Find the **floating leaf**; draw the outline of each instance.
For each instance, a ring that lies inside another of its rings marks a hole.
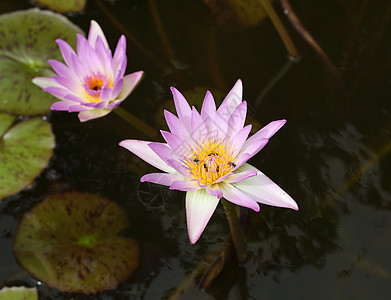
[[[49,111],[50,105],[54,102],[54,98],[49,94],[42,91],[42,89],[36,86],[31,82],[34,77],[41,76],[50,76],[54,74],[50,66],[47,62],[48,59],[62,60],[61,54],[55,41],[58,38],[63,39],[68,42],[73,47],[76,43],[76,33],[82,33],[81,29],[71,23],[61,15],[48,11],[41,11],[37,9],[27,10],[0,15],[0,112],[6,112],[11,114],[34,115],[44,114]]]
[[[270,2],[271,4],[272,0],[202,0],[210,9],[214,15],[214,18],[222,25],[226,27],[228,26],[232,26],[233,21],[237,21],[241,24],[247,26],[252,26],[256,25],[266,18],[267,14],[262,3],[264,1]]]
[[[16,287],[5,287],[0,290],[0,300],[37,300],[38,298],[38,294],[36,288]]]
[[[86,4],[86,0],[65,0],[67,1],[61,0],[35,0],[35,2],[48,8],[48,9],[63,13],[73,12],[77,12],[83,10]]]
[[[51,130],[51,125],[39,118],[35,118],[25,121],[21,121],[12,127],[15,117],[0,113],[0,200],[21,190],[32,183],[36,176],[38,176],[47,165],[52,155],[55,142],[53,134]]]
[[[14,243],[14,254],[21,265],[34,277],[51,287],[68,292],[92,293],[116,288],[119,282],[123,281],[133,273],[138,264],[138,243],[134,240],[116,235],[122,230],[128,226],[128,220],[124,212],[113,202],[93,194],[70,192],[68,193],[51,195],[25,215],[18,228]]]
[[[258,24],[265,18],[268,16],[262,4],[263,1],[273,2],[270,0],[229,0],[229,3],[233,12],[235,13],[241,24],[249,26],[253,26]]]
[[[1,138],[15,120],[15,117],[11,115],[5,114],[0,113],[0,136]]]

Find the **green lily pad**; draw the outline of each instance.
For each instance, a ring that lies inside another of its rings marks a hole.
[[[128,226],[128,221],[125,213],[119,206],[107,199],[93,194],[85,193],[70,192],[68,193],[51,195],[25,215],[16,232],[14,243],[14,255],[22,266],[34,277],[49,286],[57,288],[61,291],[84,293],[88,294],[117,288],[118,283],[129,277],[138,266],[139,249],[137,241],[116,235]]]
[[[36,288],[16,287],[5,287],[0,290],[0,300],[37,300],[38,298],[38,294]]]
[[[6,112],[10,114],[35,115],[43,114],[49,111],[52,103],[54,102],[55,98],[32,83],[33,78],[39,76],[50,76],[55,74],[47,61],[49,59],[62,60],[61,54],[55,41],[58,38],[65,40],[73,47],[76,43],[76,33],[82,33],[81,29],[70,22],[64,17],[59,14],[48,11],[43,11],[36,9],[32,9],[0,15],[0,112]]]
[[[15,117],[11,115],[5,114],[0,113],[0,136],[1,138],[6,131],[11,125],[15,120]]]
[[[67,1],[61,0],[35,0],[35,2],[48,8],[48,9],[63,13],[76,12],[83,10],[86,4],[86,0],[65,0]]]
[[[51,130],[51,125],[39,118],[35,118],[17,123],[12,125],[16,117],[0,113],[0,200],[8,196],[18,192],[32,183],[36,176],[38,176],[47,165],[53,153],[52,149],[55,145],[54,136]]]

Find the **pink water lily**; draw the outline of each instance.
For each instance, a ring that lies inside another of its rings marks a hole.
[[[298,210],[296,202],[277,185],[256,168],[246,162],[263,148],[274,134],[285,124],[285,120],[273,121],[248,138],[251,129],[251,125],[244,126],[247,110],[247,102],[242,100],[242,83],[239,79],[217,110],[211,93],[207,91],[200,114],[194,107],[190,107],[183,95],[175,88],[171,88],[178,117],[167,111],[163,111],[170,131],[161,131],[166,143],[131,140],[120,141],[119,145],[125,148],[165,173],[153,173],[145,175],[141,178],[142,182],[152,182],[168,186],[172,189],[186,191],[186,211],[189,240],[194,244],[198,240],[222,197],[235,204],[250,208],[256,211],[260,210],[259,203]]]
[[[44,77],[37,77],[33,79],[34,83],[60,100],[52,105],[50,109],[55,110],[73,112],[79,112],[78,116],[80,121],[85,121],[103,116],[109,113],[121,103],[132,91],[141,79],[143,75],[142,71],[137,72],[124,76],[127,64],[126,49],[126,40],[123,35],[120,37],[113,57],[104,33],[96,21],[91,21],[89,34],[87,39],[79,33],[77,36],[77,53],[64,41],[60,39],[56,40],[66,64],[53,60],[48,61],[58,76]]]

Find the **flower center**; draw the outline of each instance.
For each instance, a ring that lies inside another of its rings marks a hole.
[[[211,139],[197,145],[195,149],[192,149],[192,152],[190,156],[185,158],[184,162],[189,171],[198,182],[201,187],[205,187],[217,182],[222,177],[232,172],[232,171],[236,166],[234,162],[234,156],[231,150],[225,143],[225,141],[220,142]]]
[[[89,102],[101,102],[101,92],[103,88],[113,88],[112,82],[108,79],[105,75],[98,71],[97,73],[94,72],[84,78],[83,85],[84,88],[86,93],[86,96]]]

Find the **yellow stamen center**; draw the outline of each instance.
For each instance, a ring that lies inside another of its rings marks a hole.
[[[85,77],[83,82],[83,86],[85,90],[86,98],[89,102],[101,102],[101,92],[103,88],[108,88],[112,89],[113,85],[112,81],[108,79],[105,75],[100,72],[94,73],[94,72],[89,75]]]
[[[236,166],[234,162],[234,156],[229,146],[225,145],[225,141],[220,142],[213,139],[209,139],[202,143],[197,145],[189,157],[186,157],[184,163],[192,175],[198,182],[200,186],[208,186],[214,183],[222,177],[232,172],[232,171]]]

